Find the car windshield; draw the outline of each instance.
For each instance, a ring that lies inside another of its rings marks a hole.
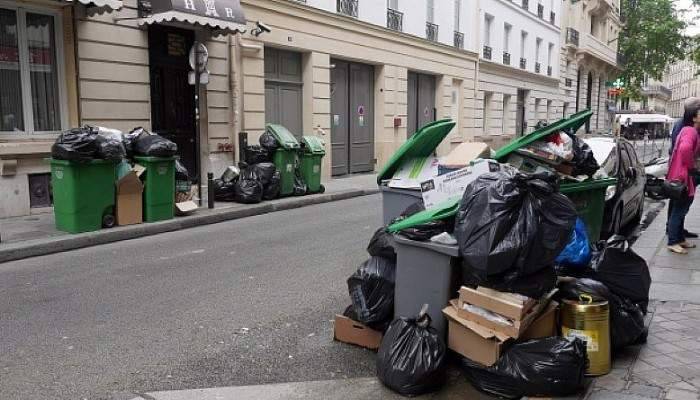
[[[589,140],[584,140],[592,149],[595,159],[608,176],[614,176],[617,166],[617,158],[613,150],[615,147],[615,142],[604,140],[587,139]]]

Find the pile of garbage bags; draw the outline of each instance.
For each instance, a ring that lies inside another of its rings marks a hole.
[[[126,134],[114,129],[86,125],[79,128],[74,128],[60,134],[52,147],[52,158],[78,162],[89,162],[93,160],[100,160],[121,161],[122,159],[137,156],[170,157],[177,154],[177,145],[159,135],[151,133],[142,128],[137,128]]]
[[[272,162],[261,162],[256,164],[250,165],[242,164],[243,170],[233,166],[226,169],[220,178],[214,181],[215,189],[215,198],[219,201],[233,201],[246,204],[252,204],[259,203],[264,200],[271,200],[279,197],[280,189],[280,173]]]

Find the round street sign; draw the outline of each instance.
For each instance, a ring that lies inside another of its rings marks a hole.
[[[190,51],[189,56],[189,64],[192,69],[200,73],[204,71],[206,68],[208,60],[208,51],[206,47],[203,43],[199,42],[195,42]]]

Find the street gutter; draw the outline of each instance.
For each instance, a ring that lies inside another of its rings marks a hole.
[[[379,189],[353,189],[336,192],[293,198],[288,198],[278,201],[258,204],[243,208],[222,208],[211,211],[204,208],[200,209],[193,216],[179,217],[166,221],[105,229],[93,232],[13,243],[5,245],[0,244],[0,263],[47,255],[121,241],[139,238],[196,227],[213,224],[265,214],[364,196],[378,193]]]

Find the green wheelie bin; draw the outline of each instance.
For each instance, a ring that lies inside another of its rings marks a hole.
[[[307,185],[308,193],[323,193],[326,189],[321,183],[321,176],[322,160],[325,154],[325,149],[324,142],[320,138],[313,136],[303,136],[301,144],[302,148],[300,152],[300,172],[302,177]]]
[[[175,192],[175,163],[176,157],[155,157],[137,156],[133,159],[139,164],[146,168],[144,175],[143,208],[144,213],[143,218],[145,222],[154,222],[172,219],[174,216]]]
[[[100,229],[104,226],[112,226],[114,223],[116,162],[105,160],[95,160],[88,162],[78,162],[54,159],[50,159],[51,171],[51,180],[53,191],[54,211],[56,228],[61,231],[76,233],[95,231]]]
[[[268,124],[266,130],[277,139],[279,146],[273,155],[273,162],[280,173],[280,196],[288,196],[293,194],[294,190],[295,171],[298,166],[299,161],[298,156],[300,145],[296,138],[288,129],[281,125],[275,124]]]

